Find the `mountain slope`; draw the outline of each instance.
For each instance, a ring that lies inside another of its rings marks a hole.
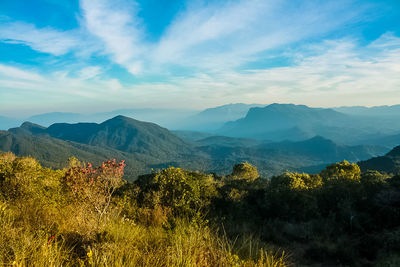
[[[131,180],[135,179],[137,175],[150,172],[152,168],[156,169],[174,166],[211,172],[229,173],[233,165],[239,162],[247,161],[257,166],[262,176],[269,176],[281,173],[286,170],[300,170],[311,167],[317,171],[327,164],[345,159],[353,162],[373,157],[387,152],[376,146],[352,146],[338,145],[331,141],[321,137],[315,137],[305,141],[293,142],[266,143],[257,140],[216,136],[208,137],[189,144],[185,142],[166,129],[152,123],[143,122],[122,116],[118,116],[102,123],[54,124],[47,128],[27,122],[16,128],[1,132],[0,139],[0,151],[11,151],[22,156],[31,155],[46,163],[46,166],[61,167],[71,155],[86,161],[97,162],[111,158],[126,159]]]
[[[86,121],[84,115],[78,113],[58,112],[50,112],[52,113],[47,113],[39,114],[32,116],[27,119],[27,121],[37,124],[45,126],[48,126],[55,123],[72,123]]]
[[[212,108],[206,109],[195,115],[191,116],[187,119],[181,124],[180,129],[185,130],[199,131],[206,132],[213,132],[219,128],[225,123],[229,121],[236,120],[245,116],[250,108],[261,106],[257,104],[249,104],[238,103],[234,104],[229,104]]]
[[[362,161],[358,163],[361,169],[361,170],[365,171],[370,170],[376,170],[382,172],[398,174],[400,173],[400,146],[397,146],[388,153],[386,155],[369,159],[369,160]]]
[[[317,135],[322,136],[335,142],[348,145],[365,144],[375,144],[368,142],[372,139],[394,134],[400,132],[400,121],[397,119],[382,117],[381,118],[344,114],[331,109],[323,108],[311,108],[303,105],[285,104],[272,104],[263,108],[251,108],[244,118],[231,122],[227,123],[217,131],[218,134],[233,137],[252,138],[264,140],[281,141],[285,140],[298,141],[305,140]]]
[[[239,147],[215,145],[209,145],[198,148],[209,155],[210,155],[216,167],[222,168],[240,161],[247,161],[259,167],[260,171],[263,175],[270,175],[279,173],[286,170],[292,171],[305,169],[317,172],[323,169],[325,165],[335,162],[346,160],[353,162],[370,158],[375,156],[384,154],[387,150],[384,148],[376,146],[352,146],[338,145],[330,140],[318,136],[308,140],[299,142],[293,142],[289,141],[274,143],[269,143],[256,146],[246,147]]]
[[[72,141],[94,146],[107,147],[130,153],[140,153],[162,158],[171,155],[183,154],[190,153],[190,146],[164,128],[152,123],[144,122],[136,120],[123,116],[117,116],[100,124],[94,123],[82,123],[72,124],[60,123],[54,124],[47,128],[43,133],[55,138]]]
[[[273,149],[287,152],[288,153],[296,153],[300,155],[306,155],[311,158],[318,159],[327,162],[334,162],[346,160],[353,162],[359,161],[364,159],[368,159],[377,155],[381,155],[387,152],[386,148],[380,146],[370,145],[363,145],[353,146],[339,145],[328,139],[318,136],[312,138],[304,141],[297,142],[283,141],[285,142],[273,143],[264,145],[264,149]]]
[[[262,108],[251,108],[245,117],[236,121],[225,124],[219,131],[219,133],[230,136],[239,137],[250,137],[262,139],[267,139],[282,140],[282,133],[287,136],[291,135],[296,136],[296,133],[300,133],[300,140],[305,137],[310,137],[316,134],[316,130],[320,126],[333,127],[348,121],[348,116],[330,109],[312,108],[303,105],[285,104],[272,104]]]
[[[400,145],[400,133],[396,133],[398,134],[390,135],[385,135],[377,137],[371,138],[366,139],[359,142],[366,144],[374,144],[391,148],[395,147]]]
[[[84,161],[98,164],[106,160],[113,158],[120,160],[124,159],[127,163],[127,173],[128,177],[138,175],[146,171],[144,162],[147,160],[144,158],[134,158],[129,156],[125,153],[108,148],[101,148],[53,138],[46,136],[39,136],[27,135],[21,132],[0,131],[0,151],[9,151],[21,156],[32,156],[38,159],[45,167],[61,168],[66,167],[68,159],[72,156],[74,156]]]
[[[358,106],[342,107],[332,108],[335,110],[346,114],[357,115],[373,117],[392,117],[396,116],[396,117],[400,116],[400,105],[394,105],[392,106],[376,106],[370,107]]]
[[[233,147],[250,147],[258,145],[262,142],[259,141],[254,139],[241,138],[237,138],[222,136],[211,136],[196,141],[195,145],[198,146],[204,146],[215,145]]]

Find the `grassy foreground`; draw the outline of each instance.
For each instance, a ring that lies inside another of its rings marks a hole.
[[[269,245],[250,235],[239,235],[231,236],[226,233],[222,223],[209,222],[204,214],[211,212],[211,206],[218,193],[217,188],[221,187],[221,182],[206,174],[192,173],[179,169],[172,168],[144,177],[135,184],[125,182],[122,178],[125,163],[112,161],[106,162],[97,168],[71,158],[68,169],[52,170],[41,166],[35,159],[27,157],[17,157],[10,153],[0,155],[0,265],[31,266],[232,266],[288,266],[288,258],[284,252]]]
[[[83,163],[74,158],[69,159],[69,167],[61,170],[54,170],[42,167],[34,158],[18,157],[10,153],[0,155],[0,261],[1,265],[34,266],[290,266],[400,266],[400,175],[381,173],[374,171],[361,172],[359,166],[345,161],[328,166],[320,174],[293,173],[289,172],[268,179],[259,177],[257,169],[249,163],[236,164],[230,175],[220,176],[171,167],[157,172],[140,176],[134,183],[123,180],[125,162],[107,161],[99,166]]]

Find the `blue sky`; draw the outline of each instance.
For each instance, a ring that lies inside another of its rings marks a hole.
[[[385,105],[400,104],[400,0],[262,0],[209,1],[117,0],[0,0],[0,114],[11,116],[53,111],[73,111],[86,112],[139,107],[152,107],[198,109],[236,102],[253,103],[298,103],[322,107],[346,105]]]

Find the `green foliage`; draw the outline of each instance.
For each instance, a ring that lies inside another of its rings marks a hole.
[[[196,213],[209,205],[213,197],[215,197],[217,193],[216,188],[216,183],[211,175],[187,171],[180,168],[171,167],[149,177],[142,177],[142,179],[151,179],[145,182],[139,179],[138,184],[142,183],[143,191],[151,194],[156,202],[151,203],[151,205],[160,205],[172,209],[175,215],[188,215]]]
[[[259,177],[258,171],[256,167],[246,162],[245,162],[243,163],[242,163],[234,165],[231,177],[236,180],[240,180],[253,181]]]
[[[326,181],[335,180],[344,180],[359,181],[361,173],[360,167],[356,164],[354,163],[350,163],[347,161],[341,161],[343,162],[333,164],[326,167],[326,169],[321,172],[321,174],[322,178]]]
[[[311,175],[303,173],[302,174],[298,173],[295,173],[287,172],[279,176],[276,176],[271,179],[271,186],[275,188],[285,188],[302,190],[313,189],[322,186],[322,179],[320,175]]]
[[[256,167],[247,163],[237,164],[231,174],[223,177],[172,167],[140,177],[135,183],[123,182],[124,162],[108,161],[97,167],[81,162],[75,158],[69,159],[69,167],[61,170],[54,170],[42,167],[35,159],[7,153],[0,155],[0,265],[43,266],[281,266],[287,266],[290,261],[301,266],[314,265],[371,266],[396,264],[398,260],[400,209],[400,178],[373,171],[361,173],[357,165],[345,161],[331,165],[319,174],[294,173],[288,172],[270,179],[260,179]]]
[[[209,212],[209,207],[217,195],[217,187],[221,185],[211,175],[174,168],[170,168],[151,175],[141,181],[141,187],[131,183],[122,184],[123,164],[110,160],[97,168],[73,158],[69,162],[69,168],[61,170],[44,169],[35,159],[17,157],[10,153],[0,155],[0,265],[35,266],[287,266],[287,258],[283,252],[271,253],[262,246],[256,246],[241,241],[234,244],[210,224],[199,211]],[[166,216],[173,216],[175,227],[165,227]],[[254,253],[245,255],[241,252],[247,248]],[[158,196],[158,199],[145,199],[145,195]],[[99,215],[105,219],[98,223]],[[158,204],[151,207],[150,202]],[[159,220],[160,224],[152,222]]]
[[[389,175],[380,173],[381,172],[375,171],[369,171],[362,173],[360,181],[364,184],[372,185],[377,184],[381,184],[386,182],[390,177]]]

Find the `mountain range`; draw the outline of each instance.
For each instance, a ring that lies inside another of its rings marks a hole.
[[[91,122],[99,123],[119,115],[123,115],[129,117],[134,117],[140,120],[149,121],[171,128],[180,128],[176,125],[181,125],[181,122],[189,116],[196,114],[199,111],[193,110],[167,109],[141,108],[135,109],[121,109],[108,112],[103,112],[88,114],[65,112],[53,112],[34,115],[26,118],[13,118],[2,116],[0,116],[0,130],[7,130],[7,129],[19,126],[22,122],[27,121],[47,127],[55,123],[68,123]]]
[[[302,141],[318,135],[331,140],[338,144],[355,145],[377,145],[384,146],[388,149],[400,144],[400,122],[397,118],[400,113],[400,105],[391,106],[363,107],[313,108],[304,105],[284,104],[273,104],[265,106],[257,104],[247,104],[237,103],[206,109],[200,112],[193,110],[178,110],[150,108],[140,109],[122,109],[109,112],[97,113],[86,115],[75,113],[66,113],[58,112],[35,115],[24,120],[47,127],[55,123],[73,123],[84,122],[99,123],[119,115],[135,118],[142,121],[151,121],[171,130],[185,141],[191,143],[207,137],[220,136],[235,138],[253,139],[259,142]],[[5,130],[20,125],[23,121],[19,119],[0,117],[0,128]],[[204,141],[214,143],[218,140],[214,138]]]
[[[137,120],[123,116],[118,116],[100,123],[78,123],[74,124],[58,123],[46,127],[28,122],[23,123],[20,127],[13,128],[6,131],[0,131],[0,151],[10,151],[22,156],[28,155],[38,158],[46,167],[63,167],[70,156],[75,156],[84,161],[97,163],[110,158],[125,159],[127,163],[127,175],[133,180],[138,175],[149,172],[153,169],[158,169],[170,166],[175,166],[222,174],[230,172],[233,165],[239,162],[247,161],[257,166],[260,172],[264,176],[274,175],[287,170],[315,169],[317,171],[327,164],[346,159],[353,162],[363,160],[383,154],[387,151],[384,147],[376,146],[354,146],[340,145],[320,136],[314,137],[305,141],[298,141],[270,142],[253,139],[237,138],[222,136],[204,136],[196,141],[189,142],[182,139],[172,132],[156,124]]]
[[[228,122],[217,131],[218,134],[231,137],[252,138],[262,140],[282,141],[287,140],[298,141],[305,140],[317,135],[330,139],[337,143],[350,145],[363,144],[376,144],[380,141],[372,141],[396,135],[400,133],[400,122],[394,117],[375,117],[346,114],[333,109],[321,108],[311,108],[304,105],[284,104],[272,104],[267,106],[250,108],[245,117],[234,121]],[[395,143],[400,144],[400,140]]]
[[[367,107],[361,106],[343,107],[339,107],[333,108],[334,110],[347,114],[363,116],[376,117],[396,117],[400,116],[400,105],[396,105],[390,106],[384,105],[386,106],[381,106]]]

